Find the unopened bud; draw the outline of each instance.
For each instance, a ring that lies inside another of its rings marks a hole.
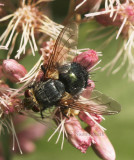
[[[52,53],[53,49],[55,43],[54,40],[50,39],[50,41],[46,41],[42,44],[42,48],[40,49],[40,53],[43,55],[44,59],[44,63],[47,64],[49,58]]]
[[[3,6],[5,5],[1,4],[0,5],[0,18],[1,18],[5,16],[6,16],[6,12]]]
[[[0,91],[3,87],[3,89],[8,89],[9,87],[4,81],[0,80]]]
[[[1,116],[3,116],[3,117],[10,114],[11,113],[17,112],[20,111],[21,105],[20,106],[21,100],[19,98],[15,97],[10,97],[10,96],[12,92],[10,91],[12,91],[9,87],[4,81],[0,81],[0,108]]]
[[[8,91],[9,87],[4,81],[0,80],[0,96],[4,95],[3,94],[3,93],[7,95],[8,94],[7,89]]]
[[[3,109],[4,112],[2,112],[6,115],[9,115],[7,114],[18,112],[19,109],[20,111],[21,105],[20,107],[21,100],[17,98],[13,97],[15,98],[11,98],[10,101],[9,103],[8,101],[7,108],[6,107],[4,108]],[[16,108],[16,106],[17,106],[17,107]]]
[[[3,71],[5,75],[9,80],[10,78],[10,81],[15,82],[19,82],[20,80],[20,78],[24,77],[27,72],[24,66],[20,64],[15,60],[14,59],[10,59],[8,60],[4,60],[2,65],[3,69]]]
[[[80,54],[74,58],[73,62],[75,62],[80,64],[88,70],[94,65],[96,64],[98,60],[98,56],[96,51],[92,50],[87,50],[89,51],[86,51]]]
[[[90,12],[94,12],[98,10],[102,1],[103,0],[85,0],[87,1],[83,0],[77,0],[76,3],[76,12],[80,14],[84,14]]]
[[[81,126],[78,120],[74,117],[70,117],[67,121],[66,119],[65,126],[65,128],[68,135],[68,139],[71,144],[78,149],[83,153],[86,153],[86,151],[91,145],[92,140],[93,140],[89,133],[86,132]]]
[[[110,17],[110,13],[105,13],[107,14],[101,14],[95,17],[96,21],[102,25],[107,26],[115,26],[120,27],[120,26],[122,23],[122,19],[120,15],[121,14],[117,14],[116,17],[116,18],[114,21],[113,18],[114,17],[116,13],[114,13],[113,17]],[[100,13],[106,10],[104,9],[99,10]]]
[[[91,127],[95,125],[95,123],[92,119],[93,119],[97,122],[100,123],[102,121],[102,117],[99,115],[91,113],[93,114],[89,114],[93,117],[92,118],[91,120],[91,116],[90,118],[85,112],[81,111],[79,114],[79,118],[84,122],[86,123]]]
[[[114,149],[110,141],[104,131],[103,131],[96,125],[92,126],[94,127],[87,127],[86,129],[91,135],[94,139],[95,143],[92,144],[92,146],[97,155],[104,160],[115,160],[116,157]]]

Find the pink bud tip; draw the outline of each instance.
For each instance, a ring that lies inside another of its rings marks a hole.
[[[83,153],[86,153],[86,151],[91,145],[92,140],[93,140],[89,133],[88,133],[83,129],[82,128],[78,120],[74,117],[70,117],[70,119],[68,120],[66,120],[65,127],[66,131],[68,135],[68,139],[71,144],[78,149]]]
[[[40,52],[43,56],[45,61],[46,61],[48,60],[51,53],[52,53],[53,49],[55,43],[54,40],[50,39],[50,41],[45,41],[42,45],[41,52]],[[46,62],[46,63],[47,63],[48,62]]]
[[[4,60],[2,64],[3,70],[4,73],[7,78],[11,80],[9,81],[15,82],[19,82],[20,80],[20,78],[24,77],[27,72],[24,66],[20,64],[15,60],[14,59],[10,59],[8,60]]]
[[[75,62],[80,64],[88,70],[94,65],[96,64],[98,60],[98,56],[96,51],[92,50],[87,50],[89,51],[86,51],[80,54],[74,58],[73,62]]]
[[[86,123],[91,127],[95,125],[95,122],[93,122],[93,121],[89,116],[84,113],[86,112],[81,111],[79,114],[79,118]],[[102,119],[100,115],[94,114],[90,114],[94,120],[99,123],[103,120]]]
[[[112,145],[104,131],[101,130],[98,126],[94,125],[93,127],[87,127],[86,129],[91,135],[94,139],[95,143],[92,144],[92,146],[94,150],[98,156],[105,160],[115,160],[116,157],[114,149]]]
[[[116,26],[120,27],[121,23],[122,25],[122,20],[120,15],[118,14],[117,13],[116,18],[113,22],[113,17],[115,16],[111,17],[110,18],[110,13],[105,14],[99,15],[95,17],[96,21],[102,25],[107,26]],[[103,11],[105,11],[105,9],[101,9],[100,12]]]
[[[129,18],[127,20],[131,22],[133,25],[134,21],[134,5],[130,3],[131,4],[125,3],[124,6],[124,11],[123,9],[122,14],[127,17]]]
[[[134,9],[133,11],[134,7],[130,5],[128,5],[125,10],[127,11],[125,12],[129,15],[127,16],[134,16]]]
[[[14,106],[8,106],[7,110],[6,108],[4,112],[6,115],[7,115],[11,113],[14,113],[15,111]]]

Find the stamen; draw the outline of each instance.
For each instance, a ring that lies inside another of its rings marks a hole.
[[[41,63],[42,65],[43,56],[40,57],[40,58],[34,66],[25,76],[26,77],[21,78],[19,83],[22,83],[27,81],[30,80],[36,79],[36,75],[37,76],[40,69]]]
[[[81,7],[87,0],[83,0],[82,2],[75,7],[75,11]]]
[[[100,68],[94,69],[101,61],[100,59],[98,62],[91,67],[88,71],[89,73],[89,71],[93,71],[93,72],[98,69]]]
[[[38,51],[38,49],[37,45],[35,41],[34,32],[34,27],[32,27],[31,31],[31,35],[34,46],[34,50],[37,51]]]
[[[13,14],[9,14],[11,15],[8,15],[0,19],[0,22],[4,21],[8,19],[9,19],[15,15]]]
[[[94,119],[88,112],[85,112],[86,115],[89,116],[90,119],[103,131],[107,130],[103,127],[96,121]]]
[[[123,22],[118,32],[116,39],[118,39],[120,34],[121,34],[122,31],[124,26],[125,26],[126,20],[127,22],[127,16],[123,21]]]
[[[104,10],[106,11],[102,11],[93,13],[85,14],[85,17],[91,17],[100,15],[110,13],[111,11],[111,10]],[[112,11],[118,11],[117,10],[117,9],[113,9]]]
[[[23,153],[20,146],[16,133],[13,122],[12,118],[10,117],[11,124],[11,128],[13,135],[13,136],[16,140],[20,153],[23,154]],[[14,150],[14,147],[13,148]]]
[[[21,7],[12,14],[9,15],[4,17],[5,18],[0,19],[0,22],[7,20],[11,18],[12,18],[9,23],[6,29],[2,35],[1,34],[0,40],[2,43],[0,47],[0,49],[8,49],[9,46],[12,41],[12,38],[15,42],[16,36],[15,32],[21,33],[20,32],[22,31],[21,35],[22,34],[20,43],[19,48],[15,57],[16,58],[20,59],[20,57],[22,53],[25,54],[26,47],[29,42],[32,52],[32,54],[35,55],[35,52],[39,50],[38,49],[34,35],[36,33],[42,32],[46,34],[47,34],[55,39],[56,39],[60,32],[63,27],[62,25],[59,25],[50,20],[47,16],[43,15],[36,7],[36,5],[42,2],[47,2],[52,0],[47,0],[31,1],[32,0],[27,1],[23,0],[21,3]],[[10,56],[14,48],[15,43],[11,43],[11,48],[8,55],[8,58],[10,58]],[[5,46],[4,44],[7,39]],[[9,38],[7,41],[8,36]]]
[[[61,122],[58,127],[57,127],[53,133],[49,138],[48,140],[49,142],[52,138],[58,131],[62,124]]]
[[[6,44],[6,47],[8,47],[11,41],[16,28],[17,28],[18,23],[19,23],[21,18],[23,17],[21,15],[16,22],[14,26],[10,35],[9,39]]]
[[[38,5],[39,3],[46,2],[55,1],[53,0],[39,0],[35,3],[34,4],[34,5]]]
[[[7,55],[7,59],[9,59],[11,54],[12,54],[13,49],[14,51],[15,44],[18,34],[18,33],[17,31],[13,39],[12,44],[9,51]]]

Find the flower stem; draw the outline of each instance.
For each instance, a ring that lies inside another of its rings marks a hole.
[[[68,14],[66,18],[65,18],[63,23],[64,25],[68,24],[69,21],[73,16],[75,12],[74,11],[75,5],[75,1],[74,0],[70,0],[69,9],[68,10]]]

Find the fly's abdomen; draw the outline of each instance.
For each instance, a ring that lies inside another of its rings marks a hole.
[[[41,81],[41,82],[35,85],[34,89],[34,93],[37,100],[39,104],[40,104],[45,108],[47,108],[49,106],[55,105],[56,102],[61,99],[62,96],[65,91],[64,84],[58,80],[54,80],[50,79],[48,81],[44,82]]]
[[[59,79],[65,86],[65,90],[72,95],[76,95],[80,93],[84,87],[85,89],[87,85],[88,75],[88,73],[86,69],[80,65],[81,64],[75,63],[74,62],[69,64],[64,65],[59,68]]]

